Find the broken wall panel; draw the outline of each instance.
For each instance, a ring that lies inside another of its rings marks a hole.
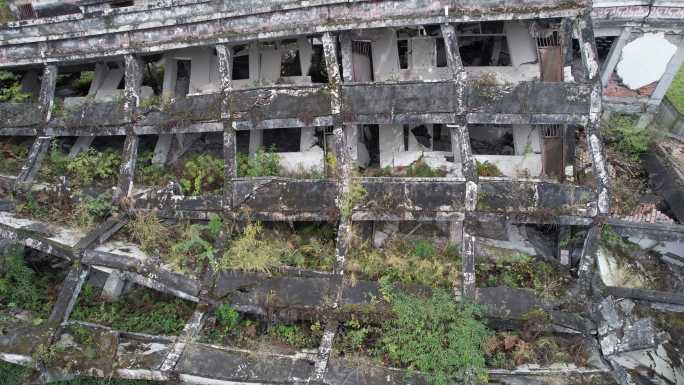
[[[42,122],[42,118],[40,114],[35,114],[38,109],[39,103],[8,103],[0,103],[0,133],[3,133],[3,128],[8,128],[32,126],[36,126]]]
[[[231,92],[231,117],[237,129],[244,129],[318,126],[331,124],[330,92],[327,86],[290,86],[284,87],[261,88],[248,90],[235,90]],[[282,125],[282,122],[289,122],[288,126]],[[270,119],[275,122],[269,124]]]
[[[262,213],[270,213],[274,216],[290,216],[305,215],[321,216],[328,218],[334,216],[336,211],[335,199],[338,187],[334,181],[292,180],[272,178],[252,178],[252,180],[246,180],[236,179],[233,183],[233,205],[238,212],[242,211],[245,215],[250,216],[254,215],[258,217]]]
[[[591,87],[584,85],[561,83],[535,83],[527,82],[510,86],[492,85],[476,80],[472,87],[468,87],[468,113],[508,114],[546,114],[585,115],[589,108],[589,100]]]
[[[453,82],[400,82],[402,83],[368,84],[342,84],[342,97],[344,109],[342,113],[345,121],[352,123],[373,123],[377,124],[406,123],[450,123],[453,119],[452,114],[460,110],[462,101],[458,99],[457,85]]]

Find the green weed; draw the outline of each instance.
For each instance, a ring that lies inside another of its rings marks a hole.
[[[181,332],[194,309],[193,305],[186,301],[176,298],[145,288],[138,288],[131,291],[118,301],[114,302],[103,301],[99,296],[97,291],[89,283],[85,284],[70,318],[77,320],[106,325],[114,329],[152,334],[177,335]]]
[[[209,154],[196,154],[185,161],[180,172],[180,184],[183,190],[186,195],[197,195],[210,194],[221,190],[224,178],[224,160]]]
[[[385,323],[381,344],[390,360],[403,366],[423,372],[430,384],[443,385],[456,383],[473,384],[486,383],[488,376],[484,352],[486,342],[491,333],[481,321],[481,310],[478,306],[468,303],[456,303],[447,290],[435,289],[430,297],[423,298],[396,290],[384,280],[381,289],[385,298],[391,307],[394,317]]]
[[[20,80],[18,76],[10,71],[0,70],[0,102],[8,102],[19,103],[32,101],[32,93],[23,92]],[[3,16],[3,1],[0,5],[0,20]]]
[[[275,148],[271,148],[267,151],[260,147],[252,158],[247,155],[238,153],[237,155],[238,177],[242,177],[278,176],[281,172],[280,161],[280,156],[275,152]]]
[[[366,189],[357,181],[353,180],[350,184],[349,188],[341,198],[340,207],[340,214],[343,221],[350,217],[355,206],[361,202],[365,197],[367,193]]]
[[[223,228],[222,218],[215,214],[211,214],[209,224],[194,224],[188,227],[184,239],[173,245],[171,249],[171,257],[174,264],[182,271],[196,274],[200,274],[207,265],[213,268],[218,268],[221,262],[217,259],[218,253],[215,244]]]
[[[636,160],[647,151],[654,138],[652,130],[645,129],[637,129],[636,124],[638,119],[634,116],[615,114],[611,114],[610,118],[602,122],[601,128],[604,135],[604,141],[607,143],[608,147],[632,160]]]
[[[482,162],[476,161],[478,174],[479,176],[490,177],[499,177],[504,176],[498,167],[494,164],[487,161]]]

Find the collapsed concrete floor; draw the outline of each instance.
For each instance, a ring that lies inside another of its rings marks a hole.
[[[681,141],[660,141],[646,150],[636,126],[647,122],[683,56],[679,8],[668,4],[626,6],[594,5],[583,1],[461,2],[415,0],[362,2],[256,2],[247,9],[242,2],[181,0],[172,2],[84,2],[50,16],[23,6],[20,21],[0,22],[0,98],[0,360],[26,368],[18,382],[36,384],[86,377],[202,385],[257,384],[647,384],[684,384],[684,228],[681,224]],[[659,76],[642,76],[628,54],[646,41],[658,49]],[[638,124],[602,120],[603,107],[638,114]]]

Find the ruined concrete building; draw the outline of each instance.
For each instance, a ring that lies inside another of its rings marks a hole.
[[[653,203],[648,215],[617,210],[630,197],[616,199],[622,172],[608,165],[602,118],[607,113],[638,114],[637,128],[651,127],[667,90],[684,59],[684,5],[676,1],[550,0],[130,0],[0,0],[0,251],[0,360],[27,368],[20,383],[45,383],[85,376],[189,384],[388,384],[463,383],[470,374],[441,382],[429,370],[384,345],[397,322],[386,284],[413,293],[448,291],[454,303],[478,303],[490,334],[483,352],[489,384],[684,384],[684,230],[680,196],[684,179],[684,154],[674,167],[659,163],[674,153],[663,150],[649,162],[651,175],[665,175],[667,210]]]

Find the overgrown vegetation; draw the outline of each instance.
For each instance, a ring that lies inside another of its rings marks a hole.
[[[5,25],[9,22],[14,20],[14,16],[11,11],[8,4],[7,5],[7,0],[0,0],[0,26],[4,26]]]
[[[279,323],[271,325],[256,318],[241,315],[228,304],[221,304],[214,311],[214,317],[210,318],[202,333],[201,339],[206,342],[234,346],[261,351],[276,351],[286,353],[291,353],[297,350],[318,348],[323,333],[323,329],[319,321],[294,324],[285,324]]]
[[[487,161],[482,162],[476,161],[478,174],[479,176],[488,177],[500,177],[505,175],[500,171],[497,165],[494,164]]]
[[[219,259],[220,254],[217,248],[217,242],[224,228],[222,218],[215,214],[211,214],[208,224],[202,224],[198,223],[187,226],[182,238],[171,247],[170,256],[171,262],[175,267],[181,271],[197,275],[201,274],[205,268],[210,267],[215,269],[219,267],[221,262]]]
[[[175,176],[172,169],[151,162],[155,152],[150,151],[144,151],[139,154],[136,163],[135,178],[136,184],[144,186],[162,186],[171,180],[175,180]]]
[[[70,159],[60,148],[56,142],[43,162],[40,173],[44,180],[51,183],[56,183],[61,175],[67,176],[70,185],[79,187],[91,185],[94,183],[112,185],[115,183],[120,171],[120,166],[122,161],[119,153],[109,149],[101,151],[91,148]]]
[[[8,138],[0,141],[0,157],[2,160],[0,163],[0,173],[12,175],[17,175],[19,172],[29,152],[29,145],[28,143]]]
[[[367,242],[354,241],[348,252],[346,260],[346,268],[354,279],[362,278],[376,280],[383,278],[393,282],[400,282],[406,284],[417,284],[430,287],[440,287],[449,288],[459,280],[461,263],[457,247],[452,245],[437,246],[426,240],[411,242],[396,236],[386,242],[383,250],[374,248]]]
[[[146,213],[138,212],[126,225],[125,230],[132,240],[140,246],[141,250],[150,255],[167,255],[170,251],[173,239],[177,239],[177,235],[172,227],[164,225],[159,219],[154,211]]]
[[[679,112],[680,114],[684,114],[684,65],[679,70],[671,85],[666,94],[667,98]]]
[[[610,118],[603,121],[601,127],[606,145],[607,160],[611,168],[612,188],[612,203],[611,208],[612,214],[623,215],[632,215],[635,209],[639,206],[642,196],[648,194],[648,175],[641,161],[641,157],[647,152],[651,145],[657,138],[656,131],[649,129],[636,129],[637,116],[611,114]]]
[[[468,303],[456,303],[447,290],[435,289],[430,297],[424,298],[395,290],[384,281],[382,289],[384,298],[390,305],[394,316],[386,324],[381,342],[389,360],[404,367],[421,371],[430,383],[436,385],[444,385],[456,383],[469,384],[486,383],[488,377],[485,364],[484,349],[487,340],[491,333],[480,320],[481,310],[478,306]]]
[[[221,191],[224,179],[224,162],[222,158],[216,157],[210,154],[195,154],[185,161],[179,173],[179,178],[180,184],[185,195],[202,195],[215,193]]]
[[[365,197],[367,193],[366,189],[362,186],[360,182],[353,180],[350,184],[349,189],[345,192],[341,198],[340,209],[340,215],[343,221],[350,217],[355,206],[361,202]]]
[[[485,346],[485,356],[489,367],[507,369],[511,370],[520,365],[527,364],[535,364],[546,366],[556,363],[574,363],[580,367],[585,366],[588,357],[584,347],[584,341],[582,336],[566,336],[562,337],[546,333],[545,329],[549,321],[549,317],[541,308],[534,308],[524,316],[524,323],[520,331],[512,332],[499,332],[489,337]]]
[[[332,269],[335,260],[334,231],[326,227],[310,225],[298,232],[293,232],[282,230],[265,232],[261,223],[257,222],[247,225],[241,235],[232,241],[229,249],[224,253],[219,265],[219,269],[226,270],[239,270],[271,274],[280,267],[286,265],[303,268],[326,270]]]
[[[447,173],[446,169],[442,168],[433,168],[425,161],[422,155],[419,159],[405,167],[392,167],[388,166],[379,169],[371,168],[365,170],[363,175],[370,177],[423,177],[428,178],[441,177],[445,177]]]
[[[514,288],[531,288],[540,295],[546,297],[559,297],[564,295],[572,279],[569,273],[564,273],[560,270],[546,261],[538,260],[531,256],[521,253],[513,255],[504,255],[497,257],[495,262],[478,263],[476,271],[476,281],[480,287],[489,287],[506,286]]]
[[[273,147],[267,150],[263,148],[259,148],[252,158],[251,156],[245,154],[237,153],[237,172],[239,177],[279,176],[281,172],[280,161],[280,156],[275,151]]]
[[[25,92],[23,91],[19,76],[12,72],[4,70],[0,70],[0,102],[11,102],[16,103],[29,102],[33,97],[31,93]],[[3,14],[3,7],[4,1],[0,1],[0,24],[2,24]]]
[[[70,318],[76,320],[100,324],[120,330],[160,335],[178,335],[182,330],[193,312],[194,308],[192,303],[148,289],[139,287],[132,290],[116,302],[108,302],[101,298],[98,290],[87,282],[84,286]]]
[[[111,196],[108,192],[95,197],[85,195],[81,195],[79,202],[74,202],[65,194],[60,194],[51,190],[30,192],[18,199],[17,212],[20,215],[47,222],[61,224],[78,227],[87,231],[111,215],[115,213],[116,209],[111,202]]]

